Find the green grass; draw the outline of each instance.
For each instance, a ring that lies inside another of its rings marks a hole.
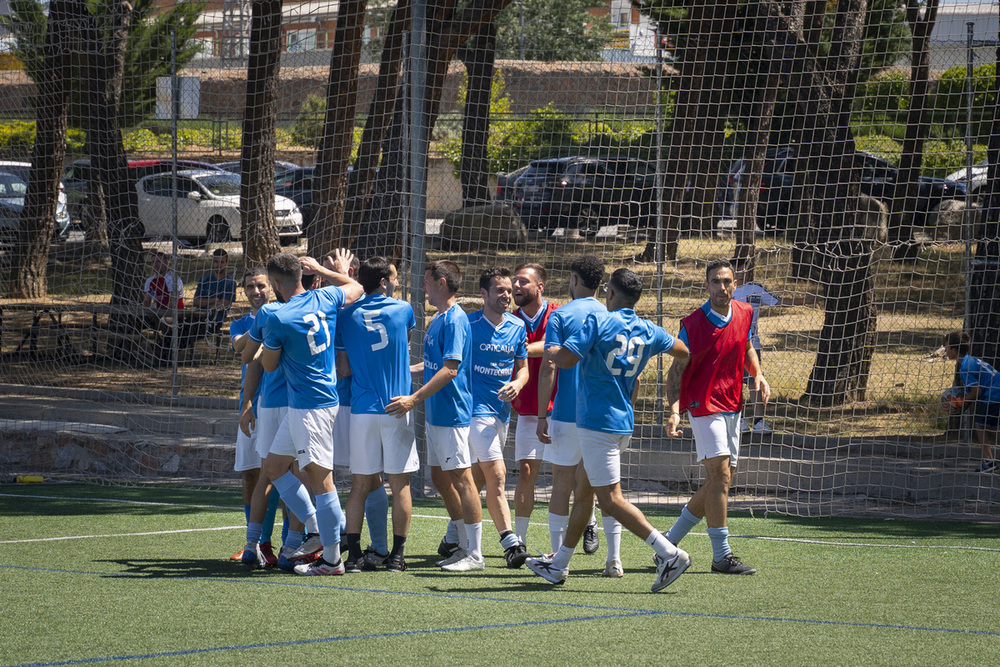
[[[795,664],[958,665],[990,662],[1000,646],[1000,620],[994,598],[999,586],[1000,529],[980,524],[736,516],[730,521],[735,551],[760,571],[753,577],[708,576],[709,544],[702,524],[682,544],[694,558],[693,568],[663,593],[651,594],[650,548],[630,534],[623,539],[624,580],[601,579],[602,555],[576,555],[567,584],[554,588],[525,570],[505,570],[493,527],[484,525],[487,570],[473,575],[446,575],[433,566],[433,552],[445,526],[440,504],[418,502],[407,551],[410,569],[404,574],[366,573],[335,578],[303,578],[275,571],[249,572],[226,559],[243,542],[241,501],[235,492],[201,492],[159,487],[130,489],[49,484],[0,487],[0,603],[5,621],[0,627],[0,665],[83,663],[201,665],[294,664],[628,664],[791,665]],[[535,552],[548,546],[544,506],[537,506],[528,545]],[[673,517],[657,516],[653,524],[664,528]]]

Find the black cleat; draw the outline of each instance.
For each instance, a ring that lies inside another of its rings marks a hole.
[[[438,555],[445,559],[449,558],[453,554],[460,548],[459,543],[451,543],[442,539],[437,550]]]
[[[518,544],[510,547],[505,550],[505,557],[508,568],[513,569],[521,568],[527,559],[529,555],[524,545]]]
[[[589,555],[596,553],[599,548],[600,544],[596,529],[596,524],[588,524],[583,534],[583,548],[585,553]]]
[[[711,568],[711,573],[746,575],[751,575],[755,573],[756,569],[745,564],[737,557],[731,553],[719,561],[713,561]]]

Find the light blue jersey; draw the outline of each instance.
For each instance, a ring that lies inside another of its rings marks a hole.
[[[230,342],[231,348],[236,337],[249,333],[254,318],[252,314],[248,313],[230,323]],[[245,381],[246,369],[246,364],[241,364],[241,373],[239,397],[239,408],[242,409],[243,401],[243,389]],[[257,397],[259,396],[260,384],[258,384],[258,390],[254,397],[252,406],[255,415],[256,411]]]
[[[409,356],[409,331],[415,327],[414,313],[409,303],[377,293],[366,295],[340,312],[337,327],[337,350],[346,350],[350,363],[352,374],[349,378],[352,398],[352,414],[385,414],[385,407],[396,397],[409,395],[412,390]]]
[[[271,372],[263,372],[259,385],[258,398],[258,408],[279,408],[288,406],[288,393],[287,384],[281,368]],[[283,305],[278,302],[271,302],[260,307],[253,321],[248,335],[251,340],[262,344],[264,337],[264,327],[269,313],[275,311]]]
[[[472,406],[471,379],[472,368],[471,357],[471,331],[468,316],[457,303],[443,313],[438,313],[427,328],[424,339],[424,383],[428,382],[444,365],[447,360],[459,360],[458,375],[443,388],[426,400],[426,422],[434,426],[457,427],[470,425]]]
[[[634,412],[631,397],[640,373],[654,355],[671,350],[675,343],[674,337],[662,328],[638,316],[630,309],[620,309],[610,312],[590,314],[581,330],[565,341],[564,347],[580,358],[579,366],[576,423],[578,427],[614,434],[631,434],[634,428]]]
[[[568,338],[581,329],[589,315],[596,312],[606,312],[606,307],[593,296],[575,299],[552,312],[547,323],[545,337],[545,349],[562,346]],[[577,381],[578,369],[576,367],[569,369],[558,369],[557,388],[551,415],[552,419],[568,423],[576,423]]]
[[[989,364],[971,355],[966,355],[961,359],[959,374],[962,383],[967,390],[977,385],[980,389],[980,401],[986,403],[1000,403],[1000,373]]]
[[[334,338],[336,330],[337,312],[345,303],[345,294],[339,287],[332,286],[303,292],[292,297],[278,310],[269,312],[264,329],[264,346],[270,350],[281,350],[280,367],[288,384],[289,407],[296,409],[316,409],[337,406],[339,402],[336,388],[334,354]]]
[[[469,316],[472,338],[472,375],[473,415],[495,415],[506,422],[510,419],[511,404],[498,398],[498,391],[513,378],[515,359],[527,359],[525,323],[522,319],[506,312],[499,326],[494,326],[481,310]]]

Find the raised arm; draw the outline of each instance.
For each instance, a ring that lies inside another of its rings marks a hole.
[[[431,378],[428,382],[423,385],[413,394],[406,396],[393,397],[390,403],[385,409],[386,413],[394,416],[401,417],[411,410],[418,404],[436,393],[457,377],[460,360],[447,359],[442,366]]]

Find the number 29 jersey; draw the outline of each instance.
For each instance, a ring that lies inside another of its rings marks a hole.
[[[394,397],[410,395],[412,382],[410,371],[408,332],[415,327],[414,313],[409,303],[376,292],[363,297],[339,313],[336,336],[336,349],[346,351],[351,367],[351,413],[356,414],[385,414],[385,408]]]
[[[676,339],[662,328],[638,316],[631,309],[619,309],[608,312],[597,312],[588,316],[582,329],[565,341],[564,346],[580,358],[577,391],[577,406],[576,423],[578,427],[614,434],[632,434],[634,427],[634,412],[631,396],[640,373],[654,355],[671,350]]]

